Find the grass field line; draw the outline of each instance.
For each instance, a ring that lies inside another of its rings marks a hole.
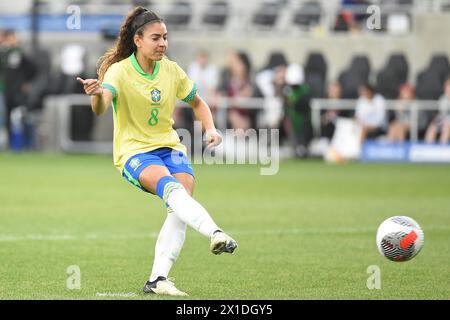
[[[157,232],[149,232],[147,233],[108,234],[87,234],[83,235],[67,234],[25,234],[21,235],[7,234],[0,234],[0,242],[31,241],[62,241],[85,240],[121,240],[144,239],[148,239],[157,238],[158,234]],[[230,233],[233,236],[257,236],[261,235],[270,236],[297,235],[312,235],[335,234],[347,234],[370,233],[375,233],[377,229],[371,228],[352,228],[338,227],[336,228],[293,228],[289,229],[241,230],[231,230]],[[444,226],[427,226],[424,231],[450,231],[450,226]]]

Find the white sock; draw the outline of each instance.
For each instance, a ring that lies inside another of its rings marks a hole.
[[[167,204],[171,207],[178,218],[205,236],[210,238],[215,230],[221,230],[215,223],[205,208],[189,195],[184,188],[173,188],[166,197]]]
[[[175,215],[171,207],[167,207],[167,217],[160,231],[155,247],[155,254],[153,266],[149,281],[155,281],[157,277],[162,276],[167,278],[170,270],[180,253],[184,243],[186,231],[186,224]]]

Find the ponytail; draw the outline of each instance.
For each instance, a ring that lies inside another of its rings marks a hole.
[[[111,65],[124,59],[128,58],[131,54],[137,50],[134,40],[134,35],[137,34],[141,37],[143,34],[144,26],[149,23],[156,22],[161,22],[163,21],[157,14],[142,7],[137,7],[130,13],[129,13],[121,27],[118,39],[114,47],[110,48],[98,61],[97,66],[98,80],[103,81],[105,73]]]

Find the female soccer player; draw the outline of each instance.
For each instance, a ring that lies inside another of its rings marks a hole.
[[[181,251],[185,238],[186,224],[210,239],[210,249],[214,254],[231,253],[237,248],[237,243],[217,226],[204,207],[191,197],[194,189],[194,173],[186,154],[186,150],[172,126],[174,122],[172,116],[177,98],[190,104],[196,117],[202,123],[208,145],[211,148],[221,143],[222,139],[215,128],[209,107],[196,92],[197,87],[177,64],[164,56],[168,46],[166,25],[158,15],[141,7],[137,7],[127,17],[121,28],[116,46],[109,50],[99,61],[98,79],[77,79],[83,84],[86,94],[90,95],[92,110],[97,115],[103,114],[111,103],[113,108],[114,128],[114,163],[124,178],[142,190],[159,196],[167,206],[167,216],[156,242],[154,263],[151,274],[143,289],[145,293],[176,295],[188,295],[176,288],[172,281],[167,280],[170,269]]]

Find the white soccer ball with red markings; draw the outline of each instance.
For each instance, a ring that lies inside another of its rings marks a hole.
[[[417,255],[422,248],[424,243],[424,234],[421,228],[417,222],[411,218],[406,216],[395,216],[389,218],[382,222],[377,231],[376,242],[379,250],[381,254],[390,260],[398,262],[408,261]]]

